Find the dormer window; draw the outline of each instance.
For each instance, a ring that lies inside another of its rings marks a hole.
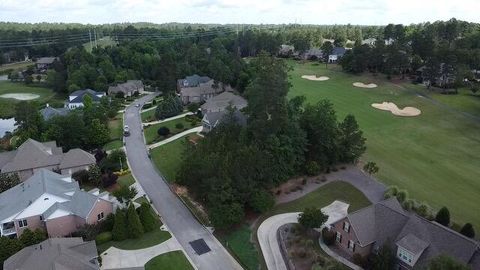
[[[343,225],[343,230],[348,233],[350,229],[350,225],[349,222],[344,222]]]

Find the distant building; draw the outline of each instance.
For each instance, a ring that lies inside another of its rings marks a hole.
[[[306,60],[313,60],[322,59],[323,55],[323,51],[319,48],[310,48],[302,54],[302,58]]]
[[[56,116],[64,116],[68,114],[69,113],[69,109],[64,107],[65,108],[54,108],[46,104],[46,107],[40,110],[40,114],[41,114],[43,119],[46,120],[48,120]]]
[[[195,75],[184,78],[177,81],[177,90],[178,90],[183,104],[194,103],[200,103],[205,101],[225,91],[232,91],[233,89],[228,85],[226,85],[220,82],[216,82],[212,79],[208,77],[204,76],[200,76],[195,74]]]
[[[89,89],[85,89],[83,90],[78,90],[74,92],[69,95],[69,99],[66,105],[67,108],[72,109],[79,108],[84,106],[83,101],[85,96],[87,95],[91,97],[93,102],[95,103],[99,102],[102,97],[106,96],[106,92],[98,92],[94,90]]]
[[[367,38],[369,39],[365,39],[360,43],[363,45],[375,46],[375,44],[377,40],[376,38]]]
[[[115,198],[110,196],[107,192],[101,193],[96,189],[87,192],[80,189],[79,184],[69,176],[61,175],[45,169],[40,169],[33,174],[30,178],[14,187],[0,194],[0,236],[16,237],[20,236],[27,227],[29,230],[42,229],[46,231],[50,237],[61,237],[69,235],[77,230],[86,224],[95,224],[103,220],[119,205]]]
[[[247,100],[242,97],[231,92],[224,92],[220,94],[207,100],[201,107],[202,115],[211,112],[218,112],[226,110],[230,106],[239,110],[245,108],[248,104]]]
[[[345,54],[347,49],[343,47],[334,47],[332,51],[329,55],[328,58],[328,62],[331,63],[335,63],[339,61]]]
[[[3,270],[28,270],[30,269],[41,270],[96,270],[100,269],[97,249],[95,241],[84,242],[80,236],[73,238],[54,238],[48,239],[38,244],[26,247],[10,257],[4,263]]]
[[[35,172],[41,169],[47,169],[53,171],[57,171],[63,174],[71,175],[74,172],[82,170],[87,170],[92,165],[96,164],[96,160],[93,155],[78,148],[69,150],[67,153],[63,153],[62,148],[57,146],[55,141],[41,143],[32,139],[27,139],[17,150],[0,153],[0,172],[5,173],[16,173],[22,181],[27,179],[32,176]]]
[[[287,56],[292,56],[294,53],[294,46],[290,45],[282,44],[280,47],[278,54],[280,56],[289,57]]]
[[[41,71],[43,70],[44,71],[52,67],[52,63],[53,64],[55,60],[58,60],[58,57],[40,57],[42,58],[38,58],[36,62],[35,61],[36,67],[37,69]]]
[[[462,263],[470,265],[474,269],[480,269],[480,254],[479,243],[435,222],[430,221],[403,209],[396,198],[391,198],[351,213],[346,217],[334,223],[331,230],[335,233],[336,245],[343,253],[350,257],[354,254],[365,256],[376,252],[385,244],[391,247],[396,257],[396,269],[424,269],[432,259],[445,254]]]
[[[128,80],[128,81],[124,83],[118,84],[115,86],[110,86],[108,89],[108,95],[115,95],[118,93],[123,93],[124,97],[132,96],[136,91],[140,94],[144,92],[144,85],[142,81],[140,80]]]

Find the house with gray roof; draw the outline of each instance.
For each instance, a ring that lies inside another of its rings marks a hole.
[[[52,68],[51,67],[55,60],[58,60],[58,57],[40,57],[42,58],[38,58],[35,63],[38,70],[44,71],[50,68]]]
[[[342,47],[334,47],[332,51],[329,55],[328,58],[328,62],[331,63],[335,63],[339,61],[345,54],[347,50],[346,48]]]
[[[42,229],[46,231],[50,237],[60,237],[69,235],[85,224],[95,224],[104,219],[117,208],[118,202],[106,192],[100,193],[97,188],[88,192],[81,190],[78,183],[69,176],[61,175],[45,169],[40,169],[33,174],[30,178],[23,182],[0,194],[0,236],[19,237],[24,230],[28,228],[32,231],[36,229]]]
[[[233,113],[230,118],[229,112],[231,112],[229,110],[225,110],[205,113],[202,119],[202,132],[207,133],[214,129],[214,128],[227,121],[234,121],[238,124],[245,126],[247,121],[245,116],[242,112],[237,109],[233,109]]]
[[[32,139],[27,139],[17,150],[0,153],[0,172],[5,173],[16,173],[22,181],[25,180],[34,174],[38,169],[46,169],[59,172],[66,175],[70,175],[81,170],[87,170],[92,165],[96,164],[96,160],[93,155],[80,149],[72,149],[65,153],[64,154],[62,148],[57,146],[55,141],[46,142],[42,143]]]
[[[246,99],[229,91],[226,91],[222,93],[207,100],[201,107],[202,115],[211,112],[218,112],[226,110],[229,106],[240,110],[247,107],[248,103]]]
[[[183,79],[177,80],[177,88],[181,99],[183,104],[194,103],[200,103],[206,101],[211,98],[225,91],[234,91],[231,87],[221,82],[218,82],[205,76],[200,76],[196,75],[188,76]]]
[[[124,83],[118,84],[115,86],[110,86],[108,89],[108,95],[113,95],[113,96],[119,93],[123,93],[123,96],[126,97],[134,95],[135,92],[138,92],[139,94],[143,93],[145,88],[143,82],[140,80],[128,80],[128,81]]]
[[[100,269],[97,248],[94,240],[86,242],[80,237],[73,238],[54,238],[48,239],[38,244],[26,247],[21,250],[6,260],[3,265],[3,270],[18,270],[23,269],[50,270],[58,269],[67,270],[96,270]]]
[[[402,208],[396,198],[390,198],[354,212],[331,225],[331,230],[335,233],[336,247],[340,248],[347,255],[359,254],[365,256],[376,252],[385,244],[391,247],[396,256],[397,269],[420,269],[428,264],[430,260],[441,255],[447,255],[464,264],[469,265],[476,269],[480,269],[480,247],[478,242],[473,239],[468,238],[449,228],[423,218]]]
[[[43,119],[45,120],[49,120],[54,117],[57,116],[64,116],[68,114],[69,113],[69,109],[64,107],[65,108],[54,108],[46,104],[46,107],[40,110],[40,113]]]
[[[79,108],[84,106],[83,103],[84,97],[88,95],[92,100],[94,103],[98,103],[102,97],[106,96],[106,92],[98,92],[94,90],[90,89],[86,89],[82,90],[79,90],[75,91],[69,95],[69,99],[66,105],[67,108],[72,109]]]

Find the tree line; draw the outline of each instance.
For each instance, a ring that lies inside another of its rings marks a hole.
[[[289,87],[286,62],[263,53],[251,62],[252,80],[244,92],[249,103],[245,112],[249,121],[245,127],[237,122],[232,112],[226,116],[225,123],[217,127],[195,146],[190,145],[184,153],[182,162],[177,177],[179,183],[187,186],[197,198],[207,206],[210,219],[216,227],[225,228],[241,221],[245,210],[252,209],[258,212],[268,211],[274,205],[274,198],[270,190],[293,176],[306,173],[315,174],[325,171],[341,162],[355,162],[365,150],[365,140],[354,117],[350,115],[339,123],[331,102],[324,100],[314,105],[304,104],[305,97],[287,98]]]

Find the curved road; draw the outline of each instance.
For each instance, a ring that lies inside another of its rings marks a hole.
[[[143,135],[141,130],[142,126],[140,115],[141,108],[134,107],[135,104],[144,103],[154,98],[156,94],[152,94],[138,99],[125,109],[124,123],[129,126],[131,135],[125,138],[127,156],[131,171],[144,190],[152,201],[155,207],[159,212],[168,228],[176,237],[197,268],[203,270],[211,270],[216,269],[220,270],[239,269],[243,269],[225,249],[218,240],[199,223],[185,206],[173,192],[169,188],[162,176],[159,175],[148,157]],[[198,239],[203,239],[211,250],[199,256],[193,249],[189,242],[197,240]]]

